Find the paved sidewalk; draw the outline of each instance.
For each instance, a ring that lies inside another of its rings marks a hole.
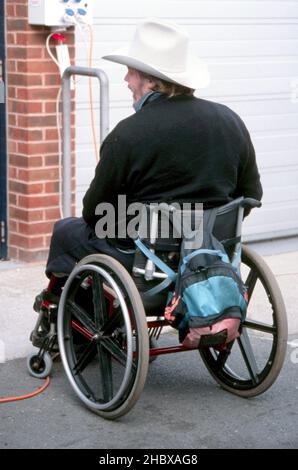
[[[179,361],[174,354],[160,357],[150,365],[147,381],[139,401],[131,412],[118,421],[112,422],[101,419],[86,408],[73,393],[65,375],[61,362],[56,362],[51,375],[51,384],[45,391],[32,399],[1,405],[0,430],[0,448],[6,449],[187,449],[246,448],[250,449],[267,448],[298,448],[297,406],[298,380],[298,349],[293,347],[298,341],[298,317],[296,310],[298,295],[298,246],[292,243],[274,244],[259,244],[253,247],[262,254],[275,274],[284,296],[287,307],[290,333],[286,360],[276,383],[262,395],[246,400],[224,391],[218,387],[195,351],[179,355]],[[40,387],[41,382],[29,376],[23,357],[32,349],[28,337],[37,316],[32,310],[32,303],[35,296],[45,285],[44,266],[40,264],[32,265],[15,265],[11,263],[0,263],[0,339],[5,340],[6,363],[0,365],[1,373],[1,398],[26,394]],[[161,345],[177,344],[176,334],[167,333],[160,338]],[[259,351],[261,355],[267,343],[261,342]],[[2,363],[5,358],[2,350]],[[22,359],[7,360],[18,357]]]
[[[44,266],[41,264],[26,264],[13,266],[12,269],[5,269],[1,265],[7,262],[1,262],[0,267],[0,319],[1,323],[0,332],[0,362],[3,362],[3,353],[7,360],[26,356],[33,348],[29,340],[29,336],[32,329],[37,318],[37,314],[33,311],[32,307],[35,296],[46,286],[46,279],[44,273]]]
[[[55,363],[51,377],[51,384],[44,392],[33,398],[18,402],[0,405],[0,449],[103,449],[95,454],[102,455],[115,449],[230,449],[269,449],[298,449],[297,409],[298,387],[298,365],[292,359],[292,348],[288,345],[288,351],[283,368],[277,380],[266,393],[251,399],[243,399],[222,390],[214,381],[196,351],[186,353],[161,356],[150,365],[145,387],[137,404],[128,414],[116,421],[107,421],[94,414],[84,406],[74,394],[65,375],[61,362]],[[41,382],[29,376],[24,359],[18,359],[0,365],[1,375],[0,396],[6,397],[29,393],[41,386]],[[161,340],[177,344],[176,335],[165,334]]]
[[[0,361],[24,357],[33,349],[29,340],[30,333],[34,326],[36,319],[36,313],[31,309],[35,297],[47,284],[47,280],[44,274],[44,264],[19,264],[8,262],[0,262]],[[263,256],[275,275],[282,291],[287,308],[289,328],[289,333],[292,337],[296,335],[298,340],[298,316],[297,312],[298,290],[298,239],[263,243],[250,245]]]

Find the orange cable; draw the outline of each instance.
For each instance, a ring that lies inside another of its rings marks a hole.
[[[0,403],[8,403],[22,400],[26,399],[31,398],[41,393],[47,388],[50,383],[50,377],[48,376],[45,381],[45,384],[33,393],[26,395],[14,397],[2,398],[0,399]]]

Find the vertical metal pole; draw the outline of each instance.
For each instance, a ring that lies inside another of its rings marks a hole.
[[[104,140],[109,132],[109,84],[107,76],[103,71],[97,69],[97,77],[100,82],[100,145]]]
[[[71,101],[70,78],[72,75],[76,75],[94,77],[98,78],[100,85],[100,145],[103,141],[109,132],[109,84],[107,75],[103,70],[84,67],[77,67],[73,66],[66,69],[63,76],[62,87],[62,106],[63,122],[62,129],[63,133],[62,154],[62,203],[63,217],[71,217]]]
[[[63,217],[71,217],[71,101],[70,78],[70,74],[64,74],[62,88],[63,115],[62,124],[63,135],[62,152],[62,201]]]

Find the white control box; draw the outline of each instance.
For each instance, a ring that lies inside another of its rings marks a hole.
[[[92,24],[93,14],[93,6],[94,0],[29,0],[28,7],[28,14],[29,24],[34,25],[41,25],[50,27],[61,26],[66,27],[78,24]]]

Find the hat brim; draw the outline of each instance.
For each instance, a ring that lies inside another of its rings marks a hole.
[[[207,87],[210,82],[210,78],[207,66],[204,62],[191,52],[188,55],[185,70],[182,72],[170,72],[156,68],[153,64],[144,63],[141,59],[130,55],[128,48],[121,48],[113,53],[103,56],[102,59],[103,59],[133,68],[142,72],[147,73],[155,77],[181,85],[193,89],[201,89]]]

